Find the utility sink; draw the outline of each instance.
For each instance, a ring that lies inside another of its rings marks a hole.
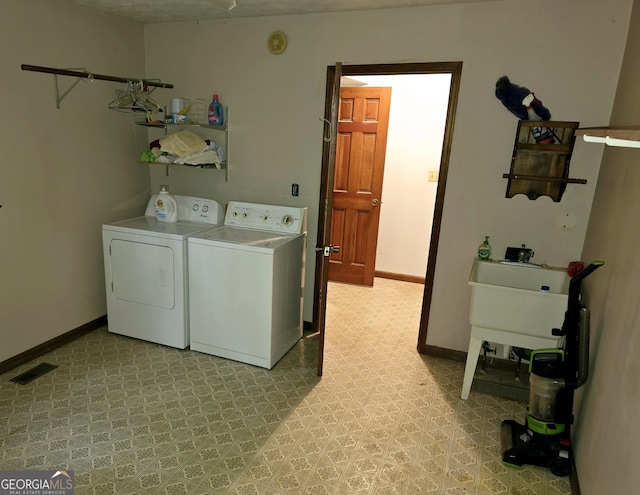
[[[558,337],[552,336],[552,328],[561,328],[567,307],[570,278],[565,269],[538,265],[519,263],[501,263],[497,261],[484,261],[475,259],[468,282],[471,287],[471,300],[470,313],[471,333],[461,397],[467,400],[478,360],[482,341],[486,341],[530,349],[555,348],[558,344]]]
[[[469,280],[471,291],[470,323],[474,326],[493,328],[512,332],[551,338],[551,330],[562,325],[567,306],[569,283],[570,279],[565,269],[523,264],[505,264],[495,261],[487,261],[475,260]],[[544,286],[550,287],[548,292],[540,289]]]

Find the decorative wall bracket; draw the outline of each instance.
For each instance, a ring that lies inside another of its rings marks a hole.
[[[529,199],[534,200],[541,196],[547,195],[555,202],[559,202],[565,190],[568,183],[583,184],[588,182],[584,179],[569,178],[569,165],[575,141],[575,132],[579,124],[578,122],[543,121],[519,121],[512,159],[510,173],[502,175],[508,180],[506,197],[510,198],[517,194],[525,194]],[[551,142],[547,144],[542,144],[537,137],[540,129],[545,129],[552,137]]]

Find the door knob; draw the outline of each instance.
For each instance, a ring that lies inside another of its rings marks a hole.
[[[371,201],[371,205],[374,207],[378,206],[380,202],[379,199],[374,199]]]

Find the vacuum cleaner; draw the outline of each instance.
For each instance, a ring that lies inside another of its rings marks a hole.
[[[524,426],[513,420],[504,420],[501,425],[501,444],[504,464],[520,467],[526,464],[548,467],[555,476],[568,476],[572,469],[572,455],[570,436],[570,427],[573,422],[573,412],[574,391],[585,383],[588,375],[590,315],[589,309],[580,303],[580,289],[582,281],[594,271],[605,263],[596,260],[570,279],[567,308],[562,328],[552,330],[552,334],[563,338],[561,347],[557,349],[533,350],[529,357],[530,387],[528,412]]]

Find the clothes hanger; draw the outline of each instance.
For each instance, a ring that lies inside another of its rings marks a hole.
[[[131,111],[135,103],[135,99],[133,95],[133,83],[130,79],[127,83],[126,90],[116,90],[116,96],[113,100],[108,103],[108,108],[114,110],[118,111],[125,112]]]

